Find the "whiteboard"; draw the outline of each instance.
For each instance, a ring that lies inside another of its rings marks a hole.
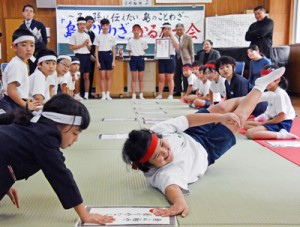
[[[234,14],[232,15],[220,16],[210,17],[206,17],[206,22],[205,39],[209,39],[213,41],[215,47],[249,47],[250,42],[245,41],[245,35],[249,27],[252,23],[256,21],[254,14]]]

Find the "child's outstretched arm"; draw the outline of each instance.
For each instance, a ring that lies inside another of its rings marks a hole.
[[[108,223],[112,223],[114,220],[114,218],[110,216],[106,216],[98,214],[95,214],[87,212],[85,207],[83,203],[80,204],[74,207],[75,210],[79,216],[82,222],[87,223],[91,223],[100,224],[102,225]]]
[[[169,208],[157,209],[154,210],[154,214],[158,216],[169,216],[182,215],[180,216],[185,217],[188,215],[189,211],[189,209],[183,194],[179,186],[174,184],[168,186],[165,191],[167,198],[172,204]]]

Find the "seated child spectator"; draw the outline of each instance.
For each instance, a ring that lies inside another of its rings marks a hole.
[[[208,80],[211,82],[209,90],[210,104],[212,106],[216,103],[220,103],[222,96],[225,100],[226,96],[225,79],[226,78],[221,77],[219,73],[216,70],[215,64],[214,62],[210,62],[204,65],[204,75],[206,75]]]
[[[28,76],[29,74],[28,67],[26,63],[29,59],[33,55],[35,47],[35,38],[29,30],[23,29],[17,29],[12,36],[12,42],[13,40],[12,48],[14,51],[16,56],[10,61],[6,67],[2,77],[3,83],[3,87],[4,97],[0,101],[0,109],[6,112],[9,111],[14,110],[17,108],[27,108],[30,110],[34,110],[35,106],[40,106],[40,102],[29,99],[29,80]]]
[[[70,96],[75,98],[76,100],[80,101],[83,99],[80,95],[80,74],[79,70],[80,66],[80,62],[78,58],[73,56],[71,58],[72,60],[69,72],[70,76],[68,79],[67,89]]]
[[[47,81],[49,75],[53,74],[56,68],[56,64],[57,56],[55,52],[51,50],[43,49],[38,53],[37,58],[37,68],[34,72],[34,73],[30,75],[29,80],[29,97],[34,99],[40,102],[41,104],[49,100],[50,98],[49,86]]]
[[[89,213],[86,209],[79,190],[70,170],[66,167],[65,158],[60,149],[64,149],[72,145],[77,141],[79,134],[89,126],[90,120],[90,116],[86,107],[64,93],[53,97],[45,104],[43,110],[33,118],[30,112],[24,110],[13,115],[0,114],[0,122],[7,124],[0,126],[0,142],[1,146],[0,159],[0,201],[6,194],[10,198],[14,205],[19,208],[19,201],[17,191],[12,187],[15,182],[26,179],[41,170],[51,185],[58,197],[63,207],[66,209],[74,208],[80,218],[84,222],[100,224],[110,223],[114,220],[112,217]],[[3,118],[6,120],[4,123]]]
[[[216,60],[216,69],[220,74],[220,75],[226,79],[225,83],[226,91],[226,99],[228,99],[245,96],[246,95],[250,92],[253,86],[247,79],[235,73],[236,62],[235,59],[229,56],[223,56]],[[254,110],[252,114],[255,116],[257,116],[265,112],[267,106],[263,103],[259,103]]]
[[[64,93],[66,94],[67,93],[68,75],[71,64],[71,57],[67,55],[59,55],[57,59],[57,63],[56,70],[53,74],[49,76],[49,81],[48,79],[50,90],[49,88],[51,97],[55,95],[56,94]]]
[[[188,87],[184,97],[183,98],[186,102],[187,97],[193,92],[197,92],[196,91],[198,88],[198,79],[196,75],[191,71],[193,71],[192,66],[191,64],[186,64],[182,66],[183,76],[187,78],[188,83]]]
[[[134,168],[143,171],[146,178],[150,185],[160,190],[167,198],[171,204],[169,208],[162,208],[154,209],[153,213],[158,216],[169,216],[180,215],[184,217],[188,215],[189,211],[188,205],[184,197],[184,193],[188,192],[188,184],[195,182],[201,176],[205,173],[209,165],[211,165],[236,143],[235,134],[239,133],[239,129],[245,122],[255,107],[265,89],[268,85],[282,76],[285,70],[284,68],[280,68],[263,77],[256,80],[255,86],[249,94],[242,98],[228,100],[217,105],[207,108],[209,109],[202,108],[196,113],[171,119],[158,123],[149,129],[134,130],[129,133],[129,137],[124,144],[122,152],[123,160]],[[219,113],[219,105],[223,105],[230,112],[223,114]]]
[[[268,85],[267,88],[267,92],[264,93],[260,101],[267,101],[268,103],[266,112],[254,119],[257,121],[248,121],[244,127],[247,131],[246,132],[246,136],[250,139],[298,139],[298,137],[290,133],[293,121],[296,115],[289,96],[285,90],[287,87],[287,81],[285,77],[281,77]],[[278,68],[273,65],[268,65],[261,72],[262,77]]]

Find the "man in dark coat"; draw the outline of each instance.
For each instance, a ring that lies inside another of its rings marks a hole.
[[[265,8],[262,6],[258,6],[254,8],[254,11],[255,17],[257,21],[251,24],[247,32],[246,31],[245,40],[247,41],[251,41],[250,45],[257,45],[259,48],[260,52],[264,54],[267,58],[270,58],[270,53],[272,45],[272,41],[274,24],[273,20],[269,18],[265,15],[266,13]]]

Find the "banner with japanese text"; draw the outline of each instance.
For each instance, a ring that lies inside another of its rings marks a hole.
[[[203,42],[204,38],[204,18],[205,14],[204,5],[190,6],[158,6],[144,7],[104,6],[79,6],[57,6],[56,12],[57,18],[57,44],[68,44],[70,36],[77,30],[76,21],[79,16],[91,16],[96,20],[92,28],[96,35],[101,33],[101,28],[100,23],[101,19],[105,18],[109,19],[111,24],[109,33],[114,36],[118,44],[123,44],[127,43],[129,39],[133,37],[132,30],[132,26],[135,24],[140,24],[143,31],[142,37],[147,40],[148,44],[154,44],[156,39],[161,37],[161,25],[165,22],[171,23],[175,35],[175,26],[178,22],[184,24],[187,35],[188,34],[192,37],[195,44],[199,44]]]

